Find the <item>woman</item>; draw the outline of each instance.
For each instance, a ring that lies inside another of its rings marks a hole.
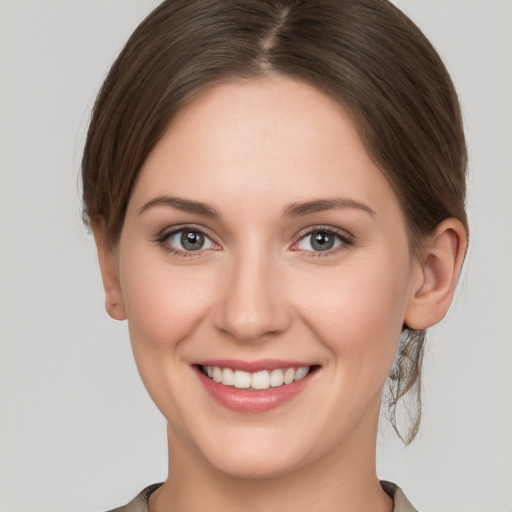
[[[383,390],[389,375],[388,402],[393,423],[398,401],[410,391],[418,406],[425,329],[440,321],[448,310],[467,246],[467,221],[464,207],[466,154],[458,99],[442,62],[420,31],[396,7],[382,0],[333,1],[164,1],[135,31],[109,73],[96,102],[83,156],[84,214],[95,236],[109,315],[118,320],[127,319],[136,363],[148,392],[168,422],[169,476],[164,484],[149,487],[122,510],[264,510],[415,510],[396,485],[378,482],[375,469],[376,432]],[[404,438],[410,443],[419,425],[419,410]]]

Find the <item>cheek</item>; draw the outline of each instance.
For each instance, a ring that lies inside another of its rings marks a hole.
[[[297,306],[303,319],[330,350],[332,356],[348,367],[347,371],[364,372],[367,367],[371,372],[381,367],[386,376],[393,362],[403,323],[408,285],[407,262],[400,258],[393,260],[388,257],[373,258],[366,264],[364,259],[360,257],[356,263],[349,262],[336,268],[322,269],[314,275],[301,279],[301,286],[293,292],[298,298]]]
[[[188,339],[203,321],[208,311],[213,288],[210,284],[213,277],[211,273],[188,267],[172,267],[162,258],[145,259],[132,252],[130,256],[130,261],[122,262],[121,275],[121,283],[125,305],[133,354],[140,376],[150,396],[165,417],[178,425],[180,418],[180,404],[193,402],[192,389],[183,385],[185,377],[183,361]]]
[[[207,306],[211,299],[211,272],[191,267],[172,267],[164,261],[151,261],[147,266],[135,257],[122,268],[122,275],[130,277],[121,283],[132,343],[135,349],[139,344],[144,345],[144,349],[161,351],[177,344],[191,333],[207,312]]]

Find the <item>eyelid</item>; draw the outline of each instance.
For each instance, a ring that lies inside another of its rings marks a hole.
[[[194,224],[183,224],[179,225],[169,226],[160,231],[156,237],[155,242],[168,252],[181,256],[190,257],[203,255],[205,251],[212,250],[212,248],[201,249],[194,251],[190,251],[182,250],[168,243],[167,241],[171,236],[184,231],[188,231],[200,233],[206,238],[215,246],[214,250],[222,249],[219,243],[217,243],[207,229],[201,226]]]
[[[327,225],[314,225],[303,229],[298,234],[295,242],[291,245],[291,250],[304,253],[306,255],[314,257],[328,256],[347,249],[347,248],[355,243],[355,236],[346,230]],[[331,234],[339,238],[342,243],[336,247],[323,251],[314,251],[297,248],[295,247],[308,236],[309,236],[316,232],[322,232]]]
[[[338,228],[331,225],[313,225],[303,229],[296,235],[296,241],[289,247],[293,251],[301,252],[306,255],[315,257],[322,256],[327,256],[345,250],[349,246],[353,245],[356,237],[346,230]],[[167,241],[170,236],[186,230],[197,232],[202,234],[215,246],[213,250],[220,250],[222,247],[209,232],[211,231],[202,226],[194,224],[182,224],[167,227],[161,230],[155,238],[155,242],[164,249],[169,252],[182,256],[190,257],[203,255],[204,252],[213,248],[201,249],[194,251],[190,251],[182,250],[174,246],[170,245]],[[323,232],[331,234],[339,238],[341,242],[338,246],[324,251],[320,251],[308,250],[297,248],[297,245],[305,238],[316,232]]]
[[[351,232],[346,229],[337,227],[332,225],[322,224],[311,225],[304,228],[299,231],[296,237],[298,240],[309,234],[316,231],[323,231],[335,234],[347,240],[354,240],[355,236]]]

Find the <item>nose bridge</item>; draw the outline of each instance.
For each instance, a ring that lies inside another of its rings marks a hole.
[[[223,292],[217,306],[216,317],[216,324],[219,329],[230,334],[241,341],[255,341],[267,334],[276,334],[286,329],[289,323],[289,313],[279,277],[280,270],[277,259],[264,245],[255,241],[242,247],[226,262],[227,266],[224,282]]]

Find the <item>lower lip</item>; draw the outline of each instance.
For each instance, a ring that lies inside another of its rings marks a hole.
[[[197,373],[200,380],[210,394],[220,404],[234,411],[244,413],[260,413],[269,411],[279,407],[289,401],[302,392],[310,380],[311,372],[304,378],[289,384],[262,390],[239,389],[231,386],[226,386],[216,382],[208,377],[197,367]]]

